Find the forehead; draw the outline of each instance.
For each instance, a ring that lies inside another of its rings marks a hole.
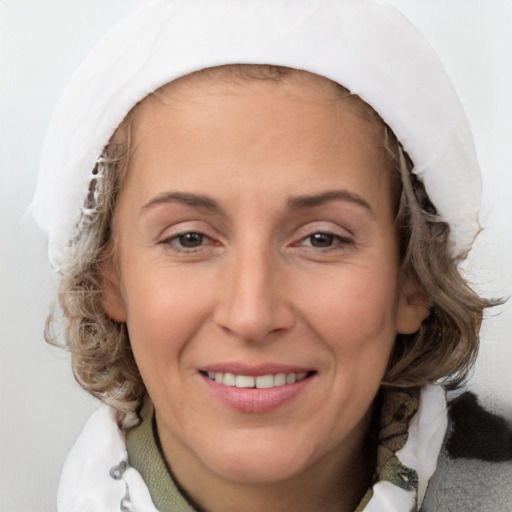
[[[388,173],[382,171],[383,152],[382,147],[383,125],[371,118],[371,109],[336,83],[311,73],[292,71],[276,79],[259,76],[241,76],[223,69],[192,74],[166,85],[141,103],[134,112],[132,128],[132,149],[128,175],[129,181],[140,181],[139,186],[148,190],[159,187],[178,188],[185,184],[188,188],[196,179],[196,185],[208,183],[215,185],[220,178],[224,184],[268,178],[274,185],[283,182],[302,186],[313,179],[332,179],[332,168],[339,165],[341,174],[344,167],[367,167],[373,174],[372,178],[380,188]],[[366,182],[369,177],[355,173],[352,181]]]
[[[150,95],[135,108],[134,123],[139,126],[149,127],[165,107],[177,108],[204,104],[215,96],[220,97],[244,98],[249,91],[261,103],[266,100],[268,109],[259,113],[272,115],[272,106],[285,100],[312,106],[327,106],[334,115],[341,114],[345,115],[352,114],[358,119],[353,119],[354,123],[360,125],[356,128],[363,132],[368,141],[372,140],[379,145],[382,141],[382,129],[383,123],[380,117],[368,104],[339,84],[324,77],[305,71],[273,66],[251,65],[230,65],[201,70],[182,77],[165,85]],[[202,114],[206,116],[208,111],[203,110]]]

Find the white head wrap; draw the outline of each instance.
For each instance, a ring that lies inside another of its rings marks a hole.
[[[56,109],[44,148],[39,180],[31,211],[39,225],[48,233],[50,259],[56,271],[65,268],[72,257],[71,243],[74,239],[95,164],[108,140],[130,109],[152,91],[181,76],[204,68],[228,64],[243,63],[280,65],[316,73],[342,84],[373,107],[392,129],[414,162],[414,173],[420,177],[440,215],[451,227],[451,249],[453,255],[463,255],[468,251],[479,229],[478,218],[481,190],[481,178],[468,122],[452,85],[436,53],[405,17],[383,0],[157,0],[146,5],[119,24],[99,43],[73,77]]]

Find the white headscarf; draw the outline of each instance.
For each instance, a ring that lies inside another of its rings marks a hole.
[[[413,172],[424,182],[428,194],[443,221],[449,222],[451,250],[455,257],[468,251],[479,229],[478,219],[481,191],[481,178],[469,125],[454,89],[436,53],[413,25],[398,11],[383,0],[158,0],[151,2],[120,23],[99,43],[73,77],[57,106],[45,143],[39,180],[31,211],[39,225],[48,233],[50,259],[55,270],[64,270],[73,257],[72,247],[95,164],[108,140],[130,109],[152,91],[179,77],[197,70],[220,65],[242,63],[279,65],[313,72],[340,83],[372,106],[392,129],[415,164]]]

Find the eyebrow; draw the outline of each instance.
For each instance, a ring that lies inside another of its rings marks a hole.
[[[329,190],[318,194],[294,196],[287,201],[287,210],[292,211],[307,208],[313,208],[332,201],[344,201],[352,203],[362,207],[368,211],[371,216],[375,216],[374,212],[369,203],[358,195],[347,190],[342,189],[340,190]],[[179,202],[192,207],[196,207],[217,213],[222,213],[223,211],[219,204],[214,200],[208,196],[199,194],[180,192],[165,192],[148,201],[140,210],[144,210],[152,207],[156,205],[174,202]]]
[[[159,204],[163,204],[173,202],[178,202],[183,203],[189,206],[196,207],[208,210],[212,212],[220,213],[222,210],[218,203],[209,197],[204,195],[200,195],[191,193],[177,192],[166,192],[159,195],[147,202],[140,210],[143,210]]]
[[[338,190],[330,190],[318,194],[297,196],[293,197],[288,200],[288,210],[292,211],[305,208],[311,208],[322,205],[328,202],[340,200],[352,203],[362,207],[367,210],[369,214],[374,217],[375,213],[368,202],[358,195],[347,190],[342,189]]]

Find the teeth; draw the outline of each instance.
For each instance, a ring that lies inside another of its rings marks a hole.
[[[261,389],[274,387],[274,379],[273,375],[263,375],[265,376],[260,376],[256,377],[256,387]]]
[[[255,377],[250,376],[238,375],[236,377],[235,386],[241,388],[253,388],[255,384]]]
[[[286,384],[291,384],[295,383],[297,379],[297,375],[293,373],[292,374],[288,374],[286,377]]]
[[[225,385],[230,386],[235,386],[236,384],[236,377],[234,374],[230,373],[225,373],[224,376],[222,383]]]
[[[279,373],[274,376],[274,386],[281,386],[286,384],[286,374],[284,373]]]
[[[223,384],[227,386],[235,386],[241,388],[255,388],[262,389],[282,386],[288,384],[292,384],[301,381],[307,377],[307,372],[284,374],[286,373],[270,374],[256,377],[243,375],[236,375],[232,373],[212,372],[208,372],[208,377],[215,382]]]

